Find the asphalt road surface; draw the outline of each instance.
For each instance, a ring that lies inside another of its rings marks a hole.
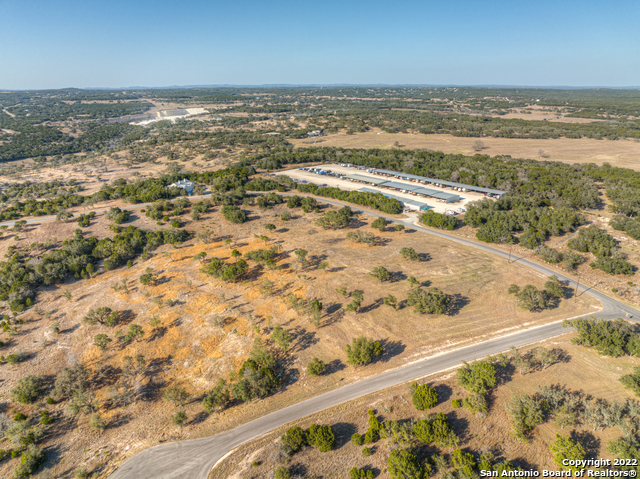
[[[111,475],[109,479],[205,479],[216,462],[236,447],[293,421],[356,398],[435,373],[460,366],[463,361],[470,361],[508,350],[512,346],[518,347],[553,337],[566,332],[558,321],[544,326],[526,330],[418,361],[345,386],[295,404],[264,416],[224,433],[211,437],[163,444],[145,450],[129,458]],[[603,307],[595,316],[608,320],[627,317],[636,321],[640,316],[640,311],[581,284],[578,289],[582,294],[586,294],[601,302]],[[413,224],[413,220],[397,220],[380,213],[364,212],[369,215],[383,217],[393,222],[401,223],[416,230],[503,257],[507,261],[509,255],[488,245],[480,244]],[[510,260],[529,267],[546,275],[555,275],[568,286],[576,288],[575,281],[553,270],[513,255]],[[318,201],[340,206],[346,205],[339,202],[318,197]],[[31,223],[50,221],[56,218],[38,218],[27,221]],[[134,210],[148,205],[136,205]]]

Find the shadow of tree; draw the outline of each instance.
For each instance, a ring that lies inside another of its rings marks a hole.
[[[332,424],[331,428],[336,438],[334,450],[340,449],[346,444],[350,443],[351,437],[358,430],[354,424],[342,422],[337,422],[339,423]]]
[[[381,339],[380,342],[384,349],[384,354],[378,359],[382,362],[388,362],[392,358],[402,353],[407,347],[400,341],[395,341],[387,339]]]
[[[60,334],[70,334],[76,331],[80,326],[77,322],[76,324],[70,327],[60,331]]]
[[[496,377],[498,385],[503,385],[511,381],[516,371],[516,369],[511,361],[502,366],[503,365],[496,365]]]
[[[42,469],[44,470],[52,468],[55,465],[59,464],[63,458],[63,454],[62,449],[60,444],[44,447],[43,450],[46,456],[44,463],[42,465]],[[44,472],[42,472],[42,477],[46,477]],[[69,469],[69,475],[71,472]]]
[[[522,470],[534,470],[538,467],[529,460],[521,457],[519,457],[512,460],[511,461],[514,467],[518,468],[522,468]]]
[[[335,359],[328,363],[324,373],[323,374],[325,375],[329,375],[337,372],[346,369],[346,365],[339,359]]]
[[[465,418],[455,414],[454,412],[450,412],[446,414],[451,428],[461,440],[461,442],[464,442],[469,432],[469,421]]]
[[[320,327],[326,327],[340,321],[345,315],[345,311],[341,308],[341,304],[334,303],[327,308],[327,314],[323,318],[322,323]],[[331,310],[331,313],[328,311]]]
[[[586,457],[598,457],[599,451],[600,453],[601,440],[595,436],[592,432],[588,431],[579,431],[574,430],[570,434],[571,439],[577,442],[582,445],[585,451]]]
[[[470,299],[467,297],[457,293],[456,294],[450,295],[451,301],[448,306],[447,310],[445,314],[449,316],[453,316],[458,314],[462,308],[470,303]]]
[[[299,380],[300,372],[297,368],[286,368],[285,366],[282,376],[281,390],[284,391],[289,386],[293,384]]]
[[[383,298],[379,298],[374,301],[374,302],[360,308],[358,312],[361,313],[367,313],[373,311],[378,308],[383,304]]]
[[[40,384],[42,391],[47,392],[47,393],[53,390],[56,375],[49,374],[47,375],[40,376]]]
[[[167,330],[168,329],[164,326],[160,326],[158,327],[153,329],[152,331],[152,335],[147,339],[147,343],[149,343],[161,338],[166,334]]]
[[[572,358],[570,354],[566,351],[560,348],[554,348],[553,350],[552,348],[552,353],[556,355],[557,359],[555,362],[568,363],[570,362]],[[548,367],[554,364],[556,363],[551,363]]]
[[[199,411],[188,424],[191,425],[195,425],[203,423],[209,416],[205,411]]]
[[[120,412],[114,417],[110,420],[107,426],[112,429],[118,428],[122,426],[127,425],[132,419],[132,415],[128,413]]]
[[[316,332],[308,331],[304,328],[300,326],[296,326],[291,332],[292,337],[293,335],[294,346],[292,350],[302,351],[319,342],[319,338],[316,338]]]
[[[435,390],[438,396],[438,401],[439,403],[443,402],[447,402],[452,397],[453,391],[451,387],[445,384],[440,384],[435,386]]]
[[[418,253],[418,260],[421,262],[426,262],[431,260],[432,258],[430,254],[431,253]]]
[[[122,370],[111,365],[106,365],[101,367],[96,368],[95,372],[91,380],[96,389],[103,389],[101,388],[112,386],[116,384],[121,374]]]
[[[164,379],[155,376],[150,378],[150,379],[146,384],[139,386],[139,395],[140,399],[147,402],[151,402],[159,400],[161,397],[166,384]],[[188,400],[187,404],[192,401]]]
[[[406,280],[408,277],[404,272],[400,271],[396,272],[392,272],[389,281],[392,283],[394,283]]]
[[[357,218],[352,218],[351,221],[348,226],[343,229],[358,229],[364,226],[368,225],[369,224]]]
[[[298,476],[303,478],[307,477],[308,471],[307,467],[305,465],[299,464],[295,464],[291,466],[288,468],[292,478]]]
[[[326,307],[326,313],[330,315],[335,313],[339,311],[342,308],[343,304],[339,303],[332,303]]]
[[[123,310],[118,313],[120,313],[118,317],[118,323],[121,323],[133,321],[136,317],[136,314],[131,310]]]

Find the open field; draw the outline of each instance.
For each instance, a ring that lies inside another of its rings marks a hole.
[[[606,162],[615,166],[640,170],[640,142],[633,140],[625,140],[565,139],[518,139],[485,137],[480,139],[486,148],[478,152],[474,150],[474,145],[478,138],[457,137],[449,134],[433,134],[427,135],[419,134],[389,133],[376,129],[370,131],[351,135],[341,132],[312,139],[289,140],[297,147],[321,147],[401,149],[429,149],[454,154],[472,155],[479,153],[492,156],[509,155],[515,158],[541,159],[569,163],[594,163],[601,165]],[[544,150],[544,157],[540,158],[540,150]],[[399,146],[394,146],[397,141]]]
[[[508,109],[506,114],[499,114],[485,111],[481,113],[467,107],[464,103],[456,102],[450,102],[449,104],[455,106],[454,111],[471,116],[481,116],[506,119],[514,119],[544,121],[566,123],[590,123],[604,120],[564,116],[568,111],[564,108],[559,108],[560,112],[556,111],[555,107],[542,107],[538,105],[533,105],[526,108],[514,108]],[[406,108],[393,108],[393,110],[403,111],[412,110],[408,107]],[[441,113],[451,113],[451,111],[438,111]],[[417,112],[422,110],[413,110]]]
[[[434,387],[438,393],[438,405],[427,412],[446,414],[456,434],[460,437],[463,450],[477,454],[483,451],[492,451],[498,461],[509,460],[525,469],[558,469],[548,448],[556,433],[568,435],[569,429],[561,429],[550,419],[536,427],[528,442],[519,441],[511,433],[511,425],[504,406],[514,394],[534,394],[538,385],[560,385],[569,390],[578,391],[611,401],[622,401],[634,397],[630,391],[623,388],[618,379],[640,364],[639,358],[614,358],[598,356],[595,351],[571,344],[572,333],[533,345],[563,351],[564,360],[545,369],[522,375],[514,370],[491,395],[489,412],[486,417],[471,414],[465,408],[453,409],[450,400],[467,396],[467,392],[457,385],[454,372],[449,372],[428,377],[421,381]],[[348,402],[295,422],[240,447],[221,461],[210,473],[209,479],[239,478],[254,479],[268,477],[278,465],[285,465],[294,474],[299,474],[303,477],[330,479],[347,477],[351,467],[367,468],[377,472],[376,477],[385,478],[386,461],[393,446],[389,440],[379,440],[372,448],[374,452],[369,458],[362,455],[362,446],[358,447],[349,441],[354,431],[363,434],[367,428],[367,410],[374,409],[379,420],[420,419],[427,415],[416,410],[412,403],[408,385],[404,384]],[[274,461],[273,452],[281,434],[294,424],[304,428],[314,423],[331,425],[336,437],[336,449],[323,454],[310,447],[282,462]],[[590,426],[580,424],[574,434],[586,448],[588,457],[613,458],[607,450],[607,443],[620,437],[621,433],[617,427],[596,431]],[[431,456],[439,452],[434,446],[419,446],[414,448],[421,457]],[[251,466],[254,460],[259,466]]]
[[[123,458],[160,442],[213,435],[300,400],[434,353],[563,318],[595,311],[599,307],[587,296],[562,301],[557,308],[539,313],[522,312],[506,292],[506,284],[530,284],[541,287],[546,278],[516,263],[507,267],[501,259],[419,233],[387,231],[379,233],[379,246],[367,247],[346,243],[344,230],[326,231],[313,226],[318,213],[305,214],[293,209],[294,219],[285,223],[277,217],[288,209],[283,205],[265,211],[246,206],[251,221],[241,225],[228,224],[217,211],[206,214],[201,222],[187,222],[187,229],[198,231],[213,227],[218,239],[208,245],[193,240],[174,250],[164,245],[147,261],[136,260],[131,268],[119,268],[88,279],[42,289],[36,306],[52,314],[48,321],[32,309],[22,315],[26,324],[3,350],[3,355],[23,351],[29,359],[15,366],[4,365],[0,395],[5,396],[21,376],[32,374],[48,378],[49,384],[62,367],[82,362],[91,370],[95,396],[108,427],[102,435],[91,431],[87,416],[68,417],[64,404],[11,405],[16,410],[31,416],[46,408],[55,417],[52,432],[41,444],[50,457],[46,470],[55,475],[68,475],[81,465],[106,476]],[[291,330],[295,339],[290,354],[278,356],[286,367],[283,391],[262,400],[237,405],[207,417],[200,401],[220,377],[229,379],[247,357],[256,337],[266,339],[275,323]],[[253,268],[248,282],[234,284],[222,283],[199,272],[200,264],[192,258],[200,252],[229,261],[231,249],[221,243],[223,238],[233,238],[232,247],[244,252],[280,244],[279,271]],[[419,315],[406,305],[397,312],[380,302],[389,292],[404,300],[410,287],[405,278],[411,275],[453,297],[452,307],[447,315]],[[124,356],[144,355],[149,369],[139,378],[139,399],[126,407],[108,406],[109,390],[117,383]],[[383,359],[363,369],[345,365],[344,345],[359,334],[381,340],[387,351]],[[22,246],[54,236],[60,241],[71,236],[77,224],[52,222],[26,228],[16,240],[2,241],[2,254],[10,244]],[[163,390],[171,384],[182,384],[192,395],[185,408],[190,420],[183,429],[172,425],[169,417],[176,409],[160,399]],[[284,304],[289,292],[322,300],[325,313],[318,328],[305,314],[299,315]],[[82,324],[82,318],[89,309],[104,305],[126,313],[122,324],[114,328]],[[347,299],[334,293],[337,287],[364,291],[364,304],[357,314],[344,312]],[[126,329],[127,324],[140,324],[145,332],[143,340],[126,344],[114,337],[114,329]],[[317,379],[306,376],[306,364],[315,356],[330,364],[329,374]],[[99,214],[84,234],[111,236],[105,216]],[[370,270],[382,264],[395,274],[393,280],[383,283],[367,275]],[[401,247],[412,247],[423,256],[420,262],[402,262],[398,253]],[[137,279],[149,267],[161,276],[156,286],[142,286]],[[98,332],[113,337],[113,342],[103,354],[91,343]],[[310,267],[297,265],[292,252],[300,247],[309,250]],[[264,225],[271,222],[279,227],[266,243],[253,235],[265,233]],[[137,226],[156,230],[157,224],[141,215],[133,223]],[[0,474],[7,475],[16,464],[16,459],[0,464]],[[370,217],[361,216],[355,225],[369,232]],[[321,260],[329,262],[326,270],[314,269]],[[128,292],[112,288],[125,280]],[[156,315],[161,323],[155,327],[148,323]],[[70,302],[62,296],[66,289],[72,294]],[[56,322],[62,332],[55,334],[51,328]]]
[[[584,118],[565,116],[567,112],[567,108],[561,108],[545,106],[535,104],[525,108],[510,108],[507,113],[503,115],[493,114],[489,115],[496,118],[513,119],[532,120],[568,123],[588,123],[602,121],[598,119]]]

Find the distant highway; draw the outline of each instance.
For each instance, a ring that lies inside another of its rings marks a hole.
[[[462,361],[471,361],[508,350],[512,346],[518,347],[544,340],[565,333],[560,321],[543,326],[523,331],[424,359],[342,387],[311,398],[266,415],[229,431],[211,437],[163,444],[145,450],[129,458],[109,477],[113,479],[205,479],[216,462],[238,446],[293,421],[356,398],[429,375],[460,366]],[[318,201],[338,206],[349,206],[355,211],[405,225],[425,233],[487,252],[507,259],[509,254],[485,244],[480,244],[414,224],[411,220],[399,220],[380,213],[359,210],[352,205],[317,197]],[[604,307],[594,316],[608,320],[624,317],[631,318],[635,321],[640,317],[640,311],[616,300],[581,283],[578,290],[601,302]],[[523,258],[512,255],[512,260],[546,275],[555,275],[568,286],[576,288],[575,281],[553,270]],[[55,220],[55,217],[28,219],[29,224]],[[125,208],[130,210],[142,208],[149,205],[145,204]],[[194,199],[204,198],[210,195],[205,195]]]

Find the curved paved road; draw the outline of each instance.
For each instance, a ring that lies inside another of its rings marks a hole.
[[[149,448],[128,459],[111,475],[109,479],[175,479],[182,478],[205,479],[217,461],[238,446],[293,421],[364,395],[448,369],[459,367],[462,361],[470,361],[508,350],[512,346],[518,347],[560,335],[564,332],[560,321],[540,327],[531,329],[425,359],[345,386],[295,404],[252,421],[227,432],[212,437],[169,443]],[[640,311],[581,284],[578,289],[603,303],[603,309],[595,316],[610,320],[627,315],[631,317],[640,317]],[[414,224],[409,220],[399,221],[379,213],[363,212],[373,216],[380,216],[394,222],[400,222],[414,229],[506,258],[509,254],[486,245],[479,244],[438,231],[430,230]],[[527,260],[512,255],[512,260],[548,275],[554,274],[571,287],[576,287],[575,281],[552,270]],[[345,206],[339,202],[318,197],[318,200],[338,206]]]
[[[205,479],[216,462],[236,447],[290,422],[364,395],[445,370],[460,366],[462,361],[470,361],[508,350],[512,345],[517,347],[554,337],[564,332],[559,321],[432,357],[356,382],[295,404],[252,421],[227,432],[211,437],[164,444],[147,449],[128,459],[111,475],[109,479]],[[609,320],[626,316],[636,319],[640,316],[639,311],[584,285],[580,285],[579,290],[600,301],[604,308],[595,316]],[[380,213],[364,212],[369,215],[383,217],[393,222],[399,222],[422,232],[506,258],[508,254],[500,250],[413,224],[411,220],[397,220]],[[547,275],[556,275],[569,286],[576,287],[575,281],[555,271],[522,258],[512,255],[512,260]],[[317,200],[339,206],[346,206],[339,202],[318,197]],[[29,223],[49,221],[55,218],[29,219]],[[146,205],[136,205],[133,209],[141,208]]]

